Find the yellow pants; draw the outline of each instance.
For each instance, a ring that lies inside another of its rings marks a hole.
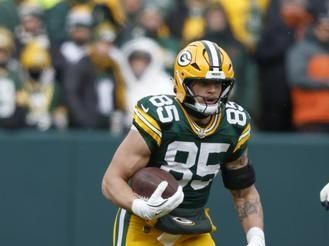
[[[193,235],[176,235],[165,233],[153,227],[144,220],[136,216],[126,212],[127,211],[123,209],[119,209],[118,213],[115,220],[113,235],[113,246],[184,246],[182,245],[191,246],[215,246],[215,242],[212,238],[210,233],[199,234]]]

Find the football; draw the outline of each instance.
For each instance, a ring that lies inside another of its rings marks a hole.
[[[168,172],[159,168],[153,167],[146,167],[137,171],[131,178],[131,186],[133,191],[138,195],[144,198],[149,198],[159,185],[163,181],[167,181],[168,185],[166,189],[162,194],[162,198],[167,198],[173,195],[177,191],[178,187],[178,183],[176,179]]]

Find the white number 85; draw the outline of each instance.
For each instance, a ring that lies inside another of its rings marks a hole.
[[[179,116],[178,112],[176,108],[173,104],[173,100],[167,96],[165,95],[160,95],[158,96],[154,96],[149,99],[152,104],[157,107],[157,113],[161,122],[166,123],[173,121],[173,120],[178,121],[179,121]]]
[[[231,124],[237,124],[243,126],[246,124],[247,118],[247,117],[242,107],[232,102],[228,102],[226,105],[226,107],[227,121]]]

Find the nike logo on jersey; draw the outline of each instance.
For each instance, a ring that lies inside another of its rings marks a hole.
[[[144,112],[147,113],[149,110],[149,108],[145,108],[142,103],[141,106]]]

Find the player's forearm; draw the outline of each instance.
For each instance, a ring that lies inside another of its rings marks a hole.
[[[232,191],[233,198],[239,219],[245,232],[248,232],[249,229],[253,227],[258,227],[263,229],[263,212],[259,194],[254,186],[249,187],[249,188],[241,190]]]
[[[118,177],[104,177],[102,184],[102,192],[105,197],[111,201],[116,205],[125,209],[126,209],[130,210],[132,205],[133,201],[136,197],[131,189],[126,182],[126,181]]]

